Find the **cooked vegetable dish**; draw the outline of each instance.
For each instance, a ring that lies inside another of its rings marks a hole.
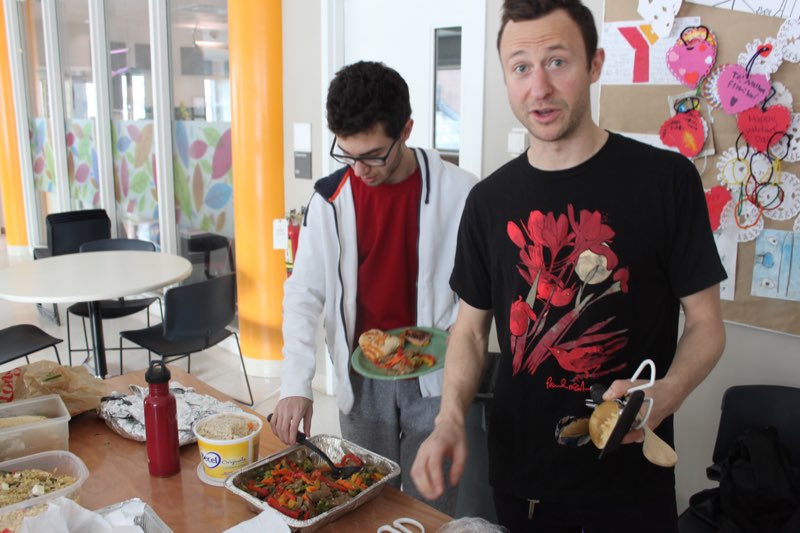
[[[255,497],[266,502],[271,506],[285,515],[298,520],[308,520],[348,501],[384,477],[375,467],[367,466],[348,478],[334,479],[328,466],[317,466],[307,457],[297,462],[284,456],[280,461],[268,464],[239,476],[234,482],[237,487]],[[345,454],[338,466],[363,466],[361,459],[354,454]]]

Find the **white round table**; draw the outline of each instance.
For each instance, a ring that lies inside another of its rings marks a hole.
[[[18,264],[0,270],[0,298],[16,302],[33,303],[89,302],[90,319],[94,341],[95,370],[98,376],[105,378],[107,371],[101,316],[99,312],[99,300],[117,298],[142,293],[181,281],[191,274],[192,264],[185,258],[172,254],[137,251],[104,251],[62,255]]]

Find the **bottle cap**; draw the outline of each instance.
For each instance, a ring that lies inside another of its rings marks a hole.
[[[171,378],[171,373],[163,361],[159,360],[152,360],[149,365],[149,367],[145,374],[146,383],[153,384],[168,383]]]

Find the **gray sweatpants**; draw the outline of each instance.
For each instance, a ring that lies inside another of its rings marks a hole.
[[[393,480],[396,487],[415,498],[422,500],[441,511],[452,516],[456,509],[457,489],[449,487],[441,497],[434,501],[425,500],[419,493],[410,476],[410,471],[420,445],[431,434],[440,405],[440,397],[422,398],[418,380],[414,379],[386,381],[367,379],[351,371],[350,378],[354,395],[353,410],[347,415],[339,414],[342,434],[344,438],[398,463],[401,468],[401,476]],[[447,467],[445,480],[450,475]]]

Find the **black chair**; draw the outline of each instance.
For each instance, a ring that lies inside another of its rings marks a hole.
[[[800,388],[774,385],[741,385],[729,387],[723,395],[720,422],[712,458],[713,464],[706,469],[708,479],[719,482],[721,475],[718,465],[725,460],[738,437],[748,429],[771,426],[776,428],[793,464],[800,465],[800,408]],[[691,508],[687,508],[679,517],[679,532],[684,533],[694,533],[717,532],[716,528],[697,515]]]
[[[72,253],[78,253],[81,245],[87,242],[111,237],[111,222],[104,209],[92,209],[49,214],[46,218],[47,248],[34,248],[33,253],[34,259],[38,259]],[[36,304],[38,309],[60,326],[61,324],[57,304],[53,305],[52,317],[40,304]]]
[[[74,304],[67,309],[67,330],[69,358],[69,364],[72,365],[72,352],[91,352],[86,327],[86,319],[90,317],[88,301]],[[157,300],[163,321],[163,311],[160,304],[160,297],[147,297],[147,298],[131,299],[120,298],[111,300],[104,300],[100,302],[100,309],[101,319],[107,320],[126,317],[147,309]],[[116,238],[111,238],[92,241],[80,245],[80,253],[104,251],[140,251],[155,252],[156,248],[152,242],[134,239]],[[70,326],[70,313],[82,318],[83,331],[86,348],[73,348],[71,343]],[[107,350],[118,350],[120,361],[120,373],[123,373],[123,353],[122,338],[120,337],[120,348],[107,348]],[[149,311],[146,315],[148,328],[150,324]],[[148,361],[151,355],[148,351]]]
[[[61,364],[59,354],[56,345],[63,340],[50,335],[36,326],[29,324],[22,324],[9,327],[0,330],[0,364],[4,364],[21,357],[25,357],[27,363],[30,363],[28,355],[48,347],[52,347],[55,352],[58,363]]]
[[[210,263],[211,253],[216,250],[223,249],[227,250],[228,263],[230,272],[235,272],[235,264],[233,251],[228,238],[222,235],[211,233],[203,233],[189,236],[187,244],[188,251],[191,253],[202,253],[203,255],[205,277],[209,279],[213,277],[211,272]]]
[[[143,329],[121,332],[122,337],[161,356],[165,363],[188,357],[188,371],[190,372],[191,354],[202,351],[217,344],[231,335],[235,337],[242,367],[249,394],[250,402],[238,401],[249,406],[253,406],[253,397],[237,334],[225,327],[233,320],[236,310],[236,274],[229,274],[196,283],[168,289],[164,296],[164,321],[160,324]]]

